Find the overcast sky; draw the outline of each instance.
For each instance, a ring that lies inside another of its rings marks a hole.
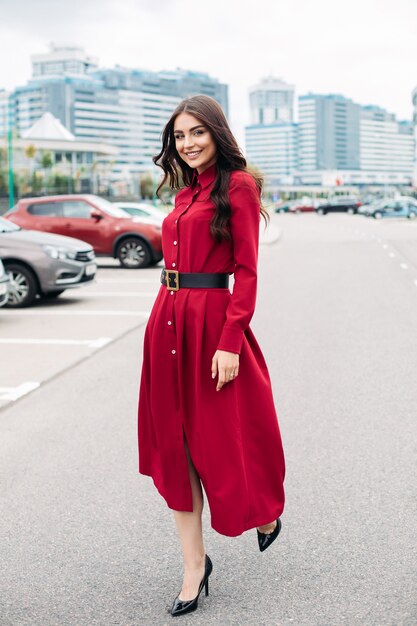
[[[208,73],[229,85],[230,123],[239,141],[243,146],[243,127],[249,120],[247,88],[271,73],[296,86],[296,96],[311,91],[322,93],[340,93],[362,104],[377,104],[405,119],[412,119],[411,91],[417,86],[417,0],[351,0],[344,2],[333,0],[214,0],[72,0],[0,0],[0,87],[9,89],[25,83],[30,76],[30,54],[48,51],[50,43],[79,45],[98,58],[101,66],[112,67],[117,64],[133,68],[168,70],[179,67]]]

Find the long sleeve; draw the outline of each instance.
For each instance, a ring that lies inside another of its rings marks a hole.
[[[229,196],[231,209],[230,226],[233,243],[234,257],[235,262],[233,291],[226,312],[226,318],[217,348],[218,349],[240,354],[244,332],[248,326],[253,315],[255,308],[257,289],[257,268],[259,243],[260,201],[259,190],[251,174],[240,172],[230,183]]]

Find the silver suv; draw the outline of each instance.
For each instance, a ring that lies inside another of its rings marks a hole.
[[[8,220],[0,218],[0,255],[10,280],[7,307],[25,307],[33,303],[36,297],[55,298],[69,288],[74,288],[93,280],[96,273],[95,254],[92,246],[80,240],[69,237],[22,229]]]

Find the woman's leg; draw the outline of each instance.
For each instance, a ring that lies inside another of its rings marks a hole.
[[[204,501],[201,483],[191,459],[186,439],[184,433],[184,442],[188,463],[190,480],[192,490],[193,508],[193,512],[179,511],[173,511],[182,549],[184,564],[184,575],[182,588],[178,598],[181,600],[191,600],[197,595],[199,585],[204,575],[205,565],[205,550],[203,541],[202,526],[202,514]]]

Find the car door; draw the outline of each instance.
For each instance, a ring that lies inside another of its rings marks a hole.
[[[396,216],[399,217],[406,217],[408,216],[408,212],[407,205],[405,202],[397,202],[395,212],[396,210]]]
[[[382,210],[384,217],[394,217],[398,216],[397,207],[398,202],[390,202],[385,205]]]
[[[101,224],[102,220],[92,217],[91,212],[102,215],[101,211],[84,200],[80,199],[74,200],[65,200],[62,202],[63,214],[66,230],[65,235],[73,237],[85,241],[92,245],[96,253],[102,252],[101,235]]]
[[[59,201],[50,201],[35,202],[27,206],[26,213],[30,216],[25,225],[25,228],[58,234],[65,234],[65,230],[62,207],[62,203]]]

